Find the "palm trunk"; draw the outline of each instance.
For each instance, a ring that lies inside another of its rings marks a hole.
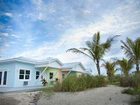
[[[136,71],[139,72],[139,64],[137,62],[136,67]]]
[[[99,77],[101,75],[100,70],[100,64],[98,59],[96,62],[96,65]]]

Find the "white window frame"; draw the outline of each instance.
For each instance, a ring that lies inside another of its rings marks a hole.
[[[27,69],[19,69],[18,78],[20,81],[27,81],[31,80],[31,70]],[[25,77],[25,76],[29,74],[26,74],[26,71],[30,71],[29,78],[30,79],[25,79]],[[20,70],[24,70],[24,74],[20,74]],[[23,79],[20,79],[20,75],[23,75],[24,77]]]
[[[0,71],[1,72],[2,72],[2,77],[1,82],[2,82],[0,86],[0,87],[4,87],[7,86],[8,80],[8,71],[4,69],[3,70],[3,71]],[[7,73],[6,84],[5,85],[3,84],[4,78],[4,74],[5,70]]]

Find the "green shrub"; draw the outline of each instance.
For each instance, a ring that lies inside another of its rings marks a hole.
[[[140,73],[138,73],[132,76],[132,86],[135,88],[140,88]]]
[[[127,87],[132,87],[133,86],[133,82],[132,77],[121,77],[120,80],[120,86]]]
[[[121,92],[123,93],[133,95],[139,95],[140,93],[140,88],[127,88],[129,89],[125,89]]]
[[[62,83],[57,83],[54,87],[54,91],[58,91],[73,92],[80,91],[91,88],[105,86],[107,85],[107,83],[104,76],[88,76],[90,75],[86,76],[83,76],[77,77],[73,75],[70,76],[68,76],[65,80],[64,79]]]
[[[110,83],[114,85],[120,85],[120,81],[121,77],[118,73],[118,75],[114,75],[114,77],[113,77],[111,82]]]
[[[62,85],[62,84],[58,82],[51,88],[55,91],[61,91]]]
[[[128,77],[121,77],[120,80],[120,86],[127,87],[140,88],[140,75],[138,72],[137,74],[131,75]]]
[[[107,79],[106,81],[104,76],[97,76],[95,77],[96,81],[96,87],[102,87],[107,85]]]

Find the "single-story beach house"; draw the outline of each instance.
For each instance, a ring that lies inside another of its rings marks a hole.
[[[13,89],[15,90],[15,91],[19,89],[23,90],[29,88],[29,89],[33,88],[34,89],[38,87],[42,87],[42,83],[41,80],[44,79],[49,83],[52,83],[56,81],[62,82],[68,75],[76,75],[78,76],[86,73],[84,66],[79,62],[69,63],[63,63],[59,60],[55,58],[47,58],[46,60],[38,61],[29,59],[22,57],[18,57],[16,58],[6,59],[0,60],[0,92],[3,91],[9,91]]]

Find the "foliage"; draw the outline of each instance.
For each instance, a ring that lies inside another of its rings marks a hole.
[[[115,37],[118,37],[116,36],[109,38],[103,43],[100,42],[101,38],[100,37],[100,33],[98,32],[94,34],[91,41],[87,41],[86,44],[87,47],[83,48],[78,48],[80,49],[74,48],[69,49],[66,51],[70,51],[74,53],[78,53],[83,54],[90,58],[95,62],[98,73],[98,75],[101,75],[100,70],[100,61],[108,50],[110,49],[111,45],[114,40]]]
[[[120,86],[125,87],[133,87],[133,82],[131,77],[121,77],[120,80]]]
[[[137,72],[139,72],[139,68],[140,58],[140,38],[138,38],[134,41],[133,41],[129,38],[127,38],[126,42],[121,41],[123,45],[121,47],[124,51],[128,58],[135,63]]]
[[[116,65],[116,63],[114,62],[104,61],[104,64],[101,66],[105,66],[103,67],[106,69],[108,78],[110,82],[113,82],[114,75],[116,71],[115,67]]]
[[[118,60],[117,63],[120,67],[120,69],[125,77],[128,77],[129,75],[130,70],[133,68],[133,62],[132,64],[131,60],[128,60],[124,58],[122,60]]]
[[[106,86],[107,84],[107,83],[104,77],[102,76],[91,76],[87,75],[89,76],[79,76],[81,77],[71,76],[67,77],[62,83],[57,83],[54,87],[54,91],[58,91],[71,92],[81,91],[87,89],[97,87]]]
[[[128,77],[121,77],[120,81],[120,85],[124,87],[129,87],[136,88],[140,88],[140,73],[137,73]]]
[[[120,85],[120,83],[121,75],[117,74],[116,76],[115,74],[110,83],[110,84],[115,85],[121,86]]]
[[[41,80],[41,81],[44,87],[45,86],[47,85],[47,81],[44,79]]]
[[[140,93],[140,88],[127,88],[129,89],[125,89],[121,92],[123,93],[133,95],[139,95]]]
[[[133,87],[136,88],[140,88],[140,73],[137,73],[133,76],[132,77],[133,82],[132,80],[133,83]]]

